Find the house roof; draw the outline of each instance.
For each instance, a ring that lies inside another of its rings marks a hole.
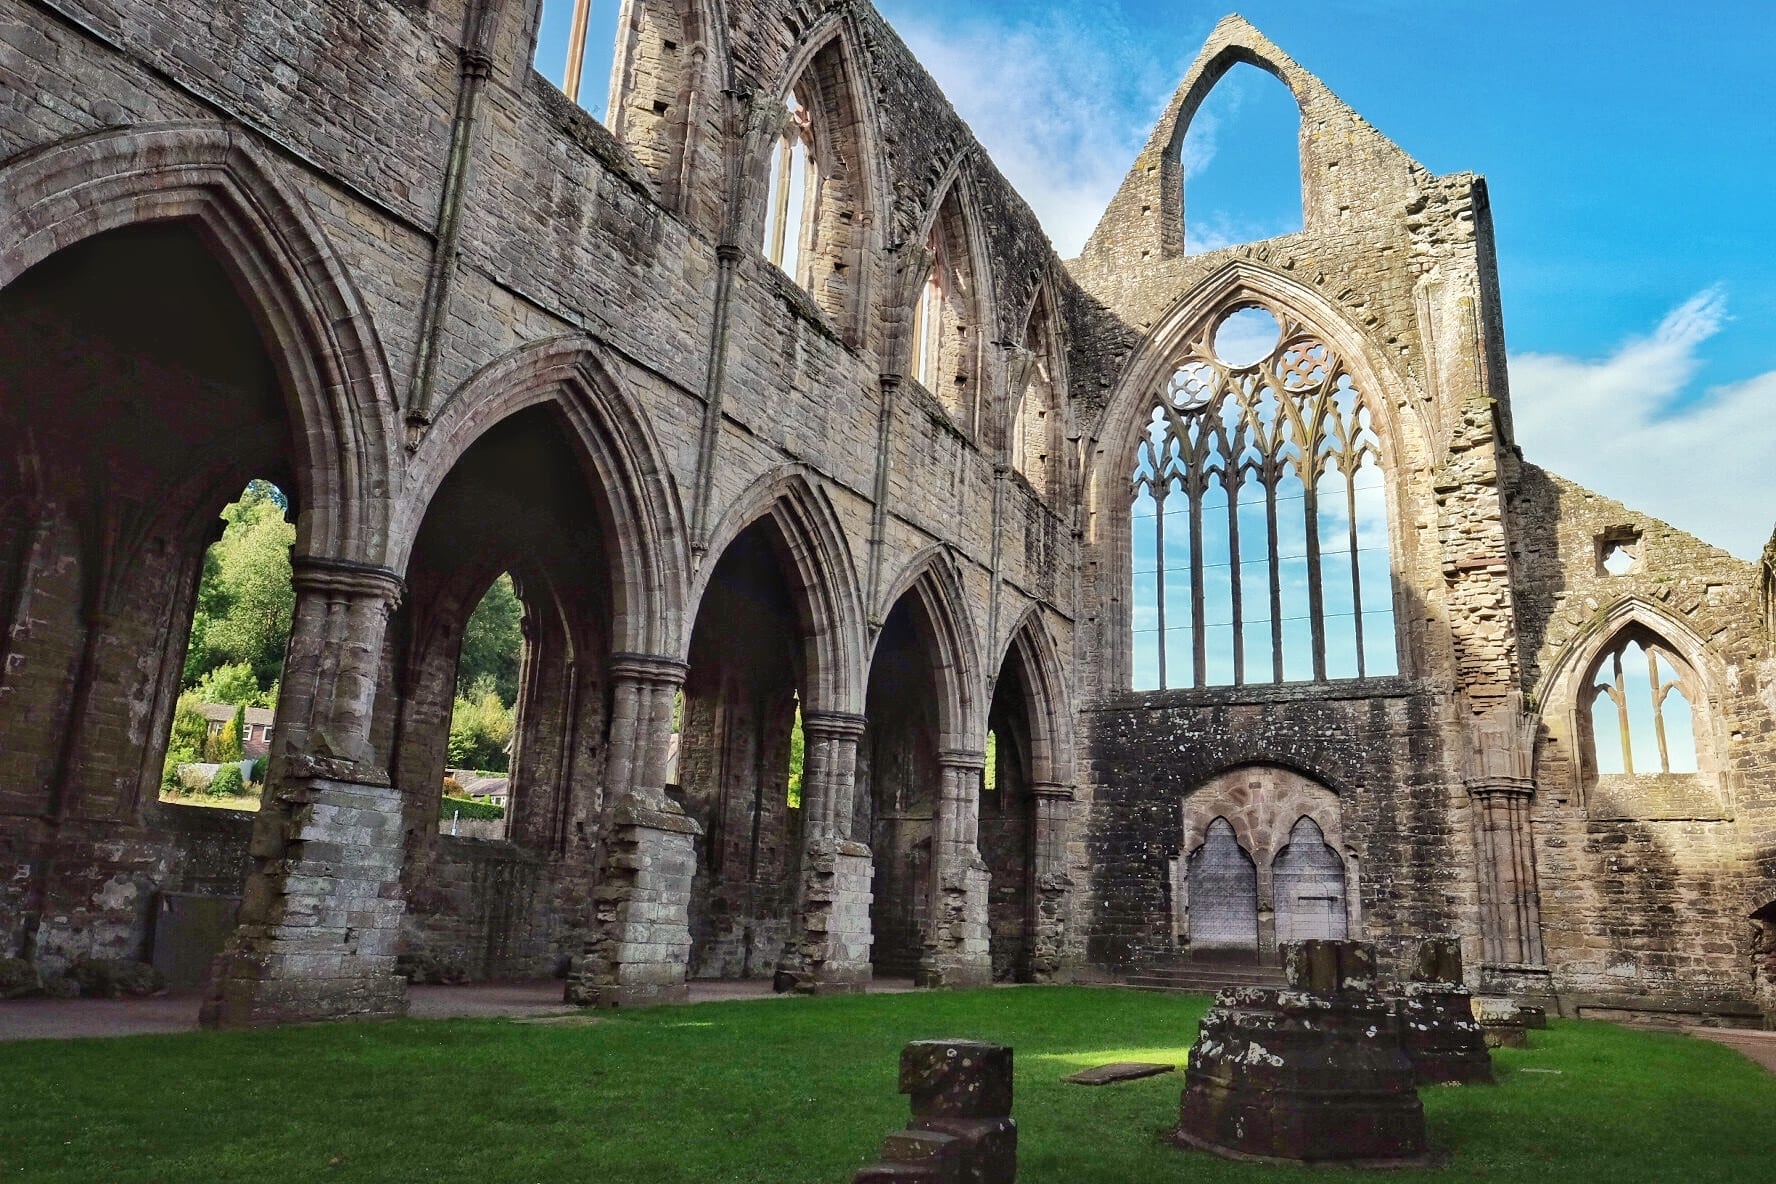
[[[212,722],[225,723],[234,718],[237,709],[234,705],[205,703],[200,706],[200,710],[206,719]],[[275,713],[271,709],[256,707],[246,707],[245,723],[254,726],[270,726],[274,723]]]

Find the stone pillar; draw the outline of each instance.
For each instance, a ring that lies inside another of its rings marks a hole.
[[[1435,938],[1422,941],[1410,980],[1400,986],[1394,1005],[1400,1022],[1402,1041],[1412,1061],[1417,1084],[1490,1083],[1495,1080],[1483,1030],[1474,1013],[1472,997],[1465,987],[1460,942],[1454,938]]]
[[[1470,724],[1471,747],[1465,764],[1465,783],[1472,805],[1478,884],[1483,990],[1540,998],[1549,994],[1550,978],[1544,957],[1530,808],[1536,787],[1532,773],[1536,720],[1520,711],[1515,695],[1508,703]]]
[[[849,839],[858,747],[866,725],[865,717],[848,713],[804,711],[803,846],[800,853],[799,890],[794,932],[779,968],[779,986],[807,993],[848,993],[864,991],[872,977],[870,951],[872,943],[870,917],[872,869],[870,848]]]
[[[933,1040],[908,1043],[901,1054],[899,1090],[909,1095],[912,1117],[905,1129],[885,1139],[881,1163],[858,1170],[852,1184],[1014,1184],[1017,1174],[1016,1125],[1011,1116],[1013,1097],[1013,1051],[1008,1047],[967,1040]]]
[[[1035,898],[1033,905],[1030,966],[1031,980],[1039,982],[1053,981],[1063,962],[1072,881],[1067,872],[1067,840],[1075,792],[1072,786],[1049,782],[1032,783],[1035,834],[1032,846]]]
[[[391,1017],[406,1013],[406,983],[395,975],[396,947],[404,904],[399,884],[404,852],[401,796],[375,758],[369,736],[387,621],[404,587],[394,572],[349,563],[298,559],[295,568],[296,606],[263,805],[255,821],[250,853],[252,861],[237,929],[215,963],[201,1018],[205,1026],[236,1027],[302,1020]]]
[[[985,763],[984,752],[946,749],[939,752],[940,790],[936,831],[933,840],[930,916],[918,978],[922,986],[962,987],[985,986],[992,982],[987,898],[990,873],[978,850],[979,790]]]
[[[691,943],[688,914],[700,827],[664,791],[675,698],[685,679],[686,665],[673,658],[618,653],[611,661],[612,707],[608,761],[592,919],[586,950],[570,975],[565,995],[568,1002],[589,1006],[612,1007],[684,1000]]]

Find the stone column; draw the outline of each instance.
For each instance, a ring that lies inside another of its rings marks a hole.
[[[871,979],[871,889],[873,869],[870,848],[849,839],[858,748],[866,724],[865,717],[848,713],[807,711],[802,717],[804,739],[803,830],[795,929],[779,969],[780,981],[795,990],[808,993],[848,993],[864,991]]]
[[[1032,849],[1035,895],[1032,920],[1030,972],[1034,982],[1052,981],[1061,966],[1064,955],[1067,915],[1073,883],[1067,873],[1066,847],[1074,794],[1073,786],[1049,782],[1036,782],[1029,787],[1034,801],[1034,839]]]
[[[686,973],[691,947],[688,913],[700,828],[664,790],[675,700],[688,668],[675,658],[618,653],[611,661],[612,707],[609,750],[592,918],[587,945],[567,983],[566,1000],[580,1005],[608,1007],[676,1001],[686,998]]]
[[[201,1018],[205,1026],[238,1027],[301,1020],[396,1017],[406,1011],[406,984],[394,972],[403,901],[399,884],[404,852],[401,796],[373,752],[369,736],[387,621],[404,588],[399,577],[389,570],[335,561],[298,559],[294,575],[297,598],[263,806],[255,820],[249,873],[238,928],[215,963]]]
[[[1550,978],[1543,952],[1530,806],[1537,786],[1533,778],[1534,718],[1520,712],[1514,695],[1509,703],[1479,718],[1470,727],[1471,745],[1465,765],[1465,783],[1472,805],[1480,913],[1481,986],[1484,991],[1538,998],[1549,994]]]
[[[919,975],[921,986],[965,987],[990,985],[992,979],[987,901],[990,873],[978,849],[979,793],[985,762],[984,752],[945,748],[939,753],[940,795],[932,855],[931,905]]]

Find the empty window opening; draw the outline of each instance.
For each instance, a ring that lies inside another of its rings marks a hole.
[[[484,838],[505,837],[511,798],[512,757],[516,744],[522,666],[524,659],[523,607],[514,578],[508,572],[496,578],[468,618],[462,638],[447,748],[447,769],[442,788],[440,827],[445,834],[471,833]],[[465,821],[479,824],[464,828]]]
[[[1597,775],[1695,774],[1698,770],[1693,691],[1684,688],[1693,679],[1688,667],[1671,651],[1652,637],[1629,637],[1601,657],[1591,681],[1589,706],[1594,766]]]
[[[952,189],[938,208],[924,251],[929,266],[918,290],[912,312],[909,372],[936,399],[959,428],[972,433],[976,428],[980,335],[976,293],[979,280],[969,246],[968,225],[957,189]]]
[[[1596,538],[1596,549],[1599,575],[1620,576],[1641,570],[1643,558],[1642,536],[1639,531],[1627,526],[1607,531]]]
[[[598,120],[608,123],[613,84],[612,74],[622,0],[544,0],[534,59],[535,69]]]
[[[1378,435],[1369,405],[1329,346],[1309,328],[1249,303],[1226,311],[1197,333],[1150,409],[1136,452],[1131,495],[1132,686],[1142,689],[1374,677],[1398,673],[1386,492]]]
[[[221,535],[205,552],[181,684],[164,761],[160,798],[163,802],[251,810],[258,808],[273,731],[273,721],[295,604],[290,553],[296,534],[285,493],[270,481],[255,478],[221,514]]]
[[[1055,496],[1062,445],[1062,436],[1056,368],[1057,348],[1047,307],[1040,299],[1025,334],[1024,347],[1014,355],[1012,387],[1016,400],[1010,428],[1009,459],[1013,470],[1022,474],[1039,494],[1049,498]]]
[[[914,377],[931,392],[938,393],[945,299],[945,255],[941,235],[934,229],[926,247],[932,258],[931,267],[920,287],[915,309],[911,336],[912,350],[910,369]]]
[[[1299,106],[1289,89],[1263,69],[1241,63],[1232,67],[1214,86],[1192,118],[1183,147],[1185,250],[1197,253],[1297,232],[1303,227]]]
[[[815,211],[817,188],[811,163],[813,159],[813,132],[809,112],[792,94],[784,114],[782,130],[774,144],[770,166],[764,245],[765,256],[799,284],[807,286],[808,278],[801,263],[805,253],[810,257],[817,248],[813,240],[819,226]]]

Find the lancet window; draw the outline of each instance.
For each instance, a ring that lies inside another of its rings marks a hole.
[[[1589,686],[1594,768],[1598,775],[1625,775],[1692,774],[1698,771],[1693,704],[1693,677],[1687,665],[1655,637],[1636,633],[1620,641],[1599,660]]]
[[[1133,686],[1142,689],[1373,677],[1398,673],[1385,482],[1379,438],[1368,399],[1333,348],[1308,325],[1247,300],[1208,319],[1184,346],[1164,385],[1155,392],[1133,460],[1131,498]]]
[[[943,236],[935,226],[927,243],[932,265],[921,287],[915,307],[911,341],[911,374],[932,393],[941,392],[939,379],[945,300],[945,282],[947,266]]]
[[[780,133],[774,145],[770,166],[763,249],[767,258],[804,287],[808,281],[801,263],[805,253],[811,256],[817,245],[811,241],[818,229],[814,197],[818,193],[813,170],[813,129],[808,109],[792,94],[789,98]]]

